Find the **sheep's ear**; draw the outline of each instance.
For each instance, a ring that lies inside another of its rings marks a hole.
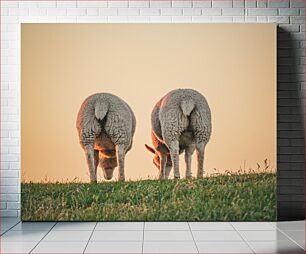
[[[146,144],[145,145],[145,146],[147,149],[148,150],[154,154],[155,154],[155,149],[151,147]]]

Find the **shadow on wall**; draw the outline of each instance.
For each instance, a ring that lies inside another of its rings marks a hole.
[[[277,180],[278,202],[278,220],[296,220],[305,219],[305,156],[304,110],[304,100],[303,95],[305,74],[301,71],[305,66],[299,65],[300,57],[298,48],[301,41],[295,40],[290,32],[282,28],[278,27],[277,32],[277,55],[278,59],[277,64],[277,168],[278,176]]]

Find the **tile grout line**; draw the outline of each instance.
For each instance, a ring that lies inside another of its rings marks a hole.
[[[196,242],[194,238],[193,233],[190,226],[189,222],[187,222],[188,226],[192,236],[192,238],[194,242],[196,247],[197,253],[200,253]]]
[[[0,235],[1,236],[8,232],[13,228],[19,224],[20,223],[22,222],[21,221],[17,222],[16,224],[14,224],[8,229],[2,233]]]
[[[173,232],[181,231],[179,232],[186,231],[191,231],[189,230],[184,230],[178,229],[180,230],[170,229],[172,230],[168,229],[164,229],[160,230],[159,229],[156,229],[152,230],[145,230],[150,232],[159,231],[169,231],[167,232],[175,231]],[[119,231],[117,230],[104,230],[107,231]],[[131,231],[140,231],[138,230],[128,230]],[[193,230],[196,231],[204,231],[202,230]],[[217,230],[208,230],[211,231],[219,231]]]
[[[277,229],[277,226],[271,222],[268,223],[275,229]]]
[[[288,235],[282,230],[278,228],[275,228],[282,233],[293,242],[304,250],[305,250],[305,248],[301,246],[301,245]]]
[[[232,223],[233,222],[229,222],[234,229],[242,239],[253,252],[253,253],[257,253],[256,252],[249,243],[245,238],[244,240],[244,237],[240,234],[239,230],[236,229]]]
[[[142,249],[141,253],[143,254],[144,246],[144,241],[145,227],[145,220],[143,223],[143,232],[142,245]]]
[[[277,230],[283,233],[284,234],[292,241],[300,247],[305,251],[305,247],[302,246],[292,238],[288,235],[287,235],[285,231],[277,227],[277,221],[276,224],[274,224],[271,222],[269,223]],[[303,231],[303,230],[287,230],[290,231]],[[304,232],[305,232],[305,228],[304,228]]]
[[[93,234],[97,226],[98,222],[97,221],[94,227],[88,240],[85,247],[83,252],[82,253],[84,254],[88,245]]]
[[[48,235],[58,222],[56,222],[49,230],[38,242],[29,252],[29,253],[33,253],[31,252],[34,251],[34,250],[44,238]]]

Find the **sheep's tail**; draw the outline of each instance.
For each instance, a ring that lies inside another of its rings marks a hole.
[[[95,109],[94,107],[95,113],[95,117],[99,120],[103,120],[105,117],[108,111],[109,107],[108,103],[105,101],[97,101],[95,105]]]
[[[191,99],[187,99],[189,100],[182,100],[180,104],[180,106],[184,115],[187,116],[189,116],[193,110],[195,106],[194,101]]]

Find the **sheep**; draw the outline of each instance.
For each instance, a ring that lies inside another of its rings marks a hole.
[[[191,89],[176,89],[168,93],[157,102],[151,114],[151,137],[154,148],[145,145],[148,150],[154,154],[153,162],[159,170],[159,179],[167,179],[173,165],[175,178],[180,178],[179,165],[179,154],[185,152],[186,173],[186,177],[191,177],[191,157],[195,150],[197,151],[197,177],[203,177],[204,168],[204,153],[205,147],[210,139],[211,133],[211,112],[208,104],[203,95],[196,91]]]
[[[110,180],[113,176],[113,171],[118,164],[119,171],[119,175],[118,179],[124,181],[125,179],[124,166],[125,154],[131,149],[136,126],[136,120],[133,112],[127,103],[120,98],[110,93],[98,93],[90,96],[83,102],[77,116],[76,127],[78,132],[80,144],[84,150],[86,157],[87,164],[90,176],[91,183],[97,183],[97,168],[98,164],[102,169],[105,180]]]

